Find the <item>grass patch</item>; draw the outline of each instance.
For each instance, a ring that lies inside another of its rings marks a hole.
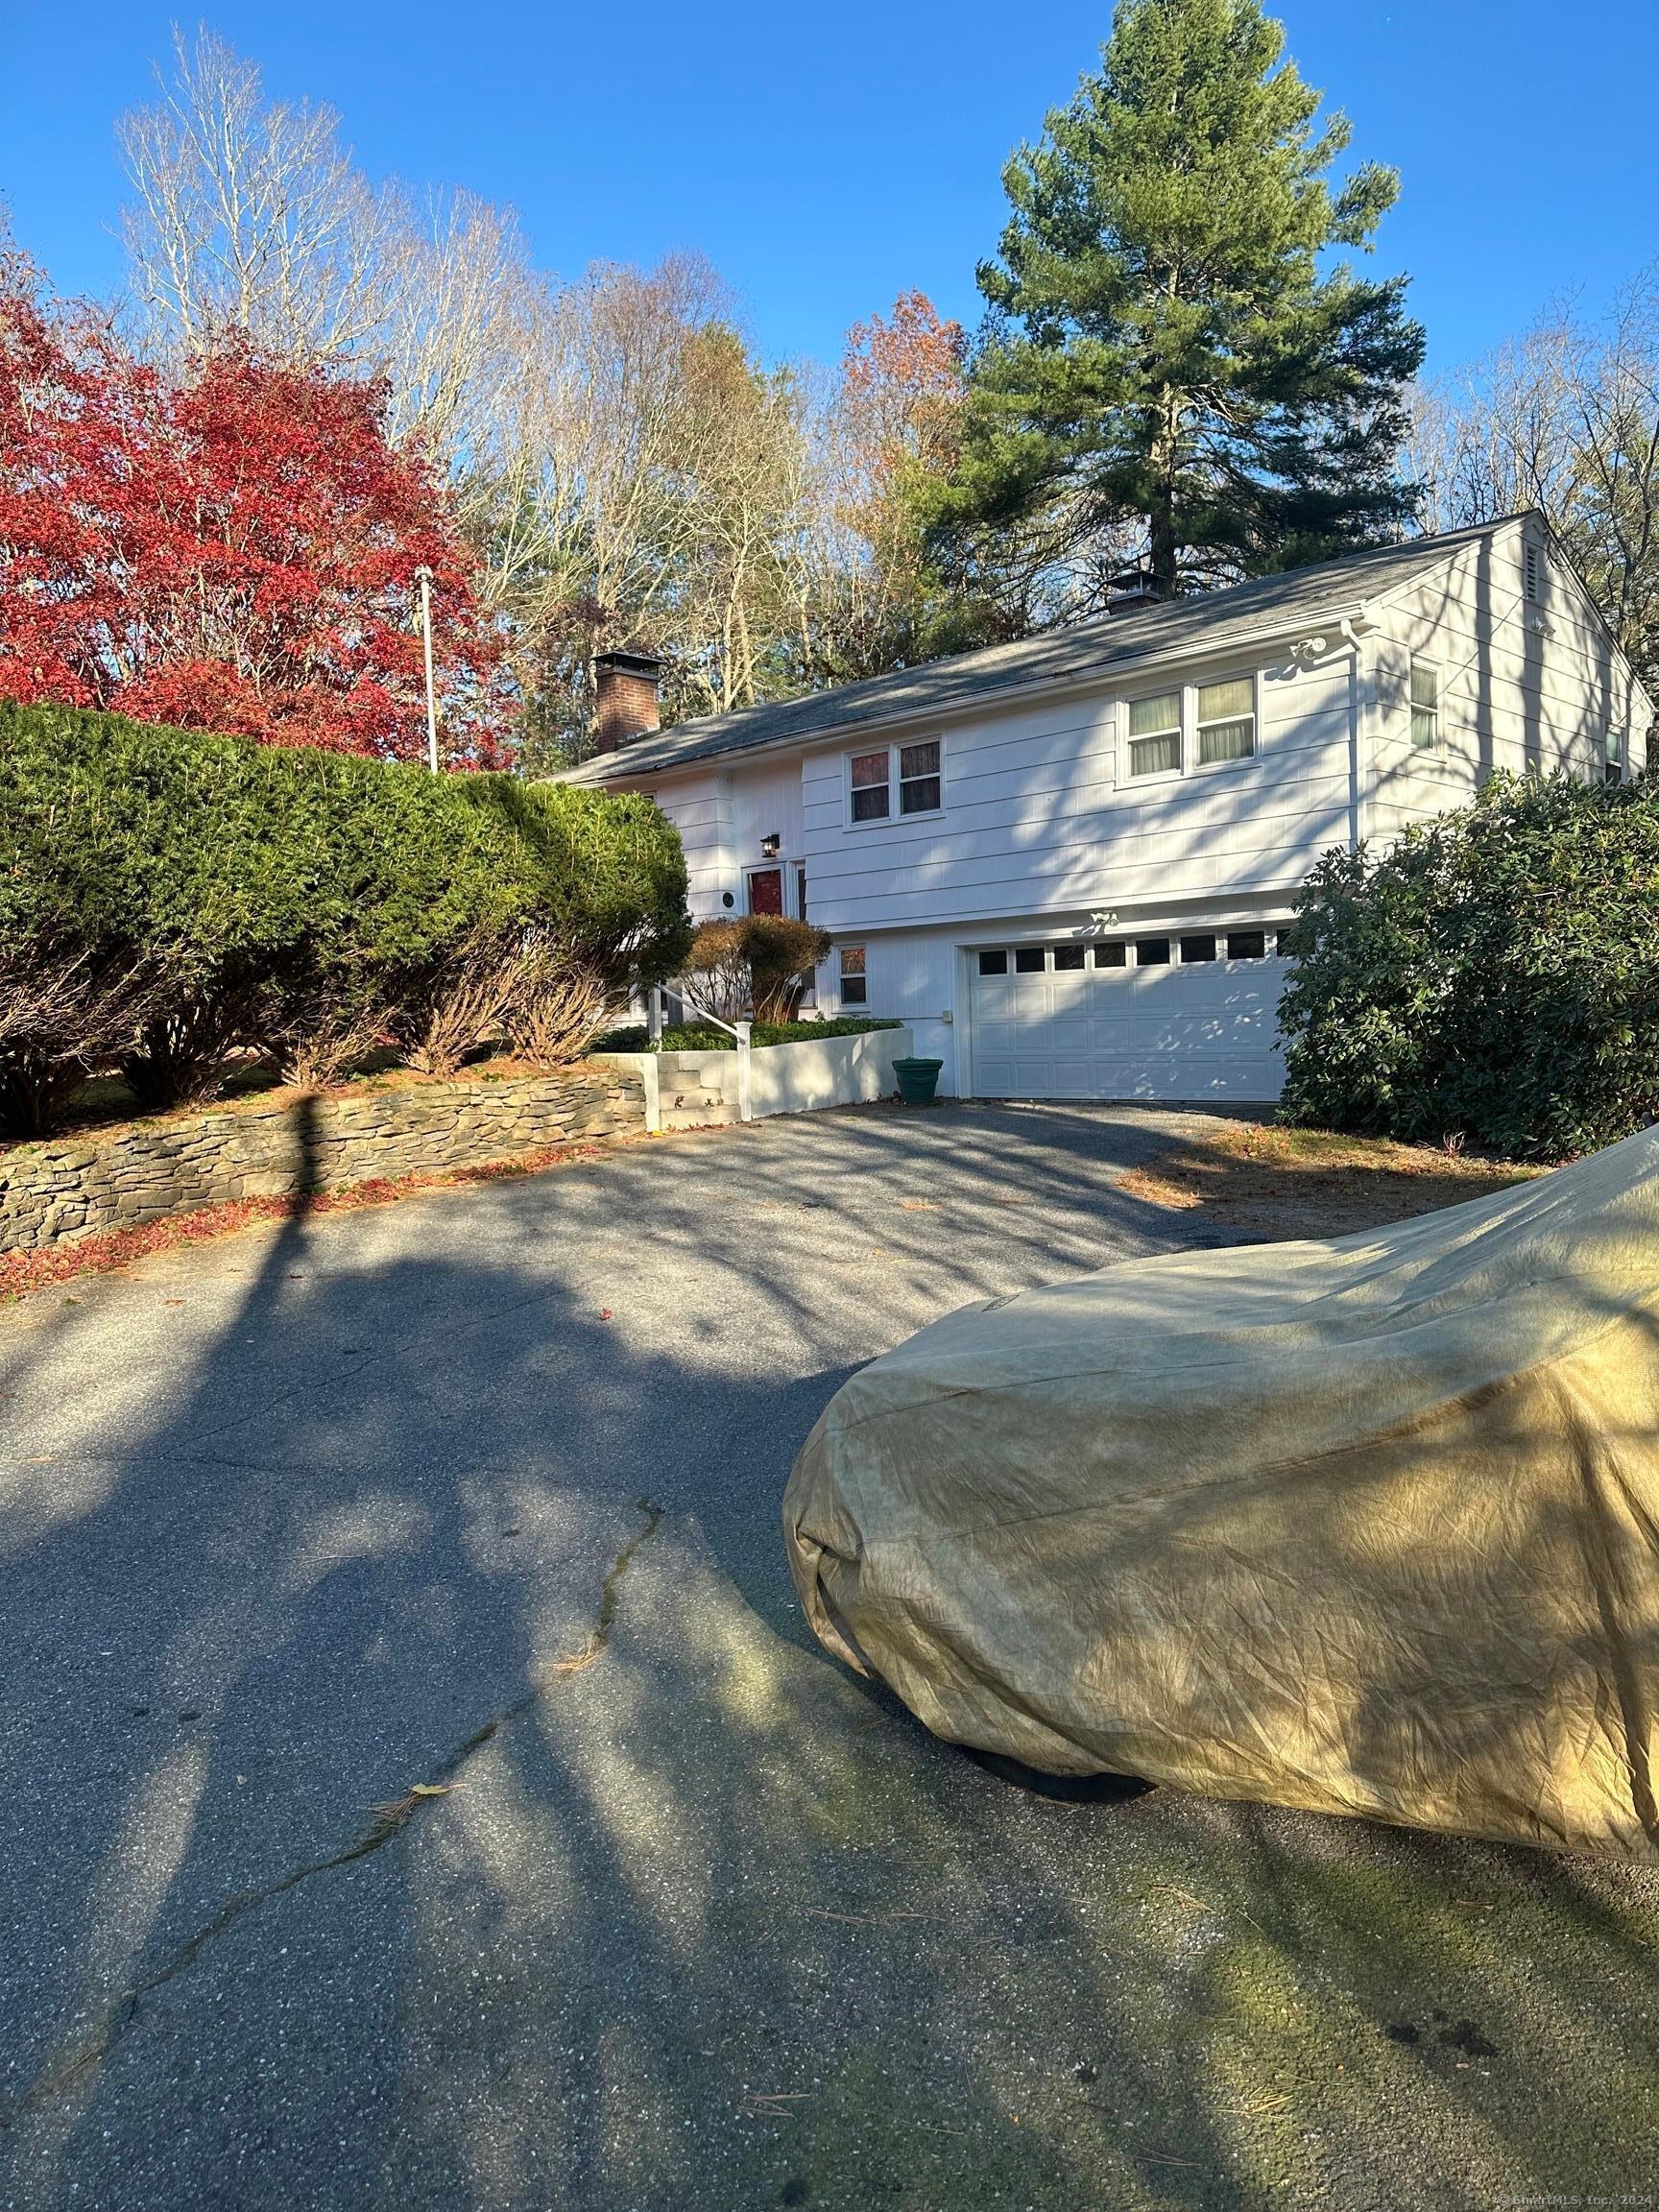
[[[1200,1138],[1191,1138],[1148,1167],[1129,1171],[1118,1186],[1142,1200],[1176,1212],[1202,1209],[1223,1226],[1273,1239],[1338,1237],[1453,1206],[1533,1177],[1542,1169],[1476,1158],[1455,1150],[1278,1125],[1222,1123]]]

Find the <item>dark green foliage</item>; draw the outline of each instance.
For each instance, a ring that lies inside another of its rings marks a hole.
[[[899,1020],[845,1017],[821,1021],[793,1021],[778,1023],[756,1022],[752,1026],[751,1043],[758,1046],[855,1036],[902,1026]],[[665,1024],[660,1048],[668,1051],[718,1049],[736,1049],[733,1034],[708,1023]],[[648,1031],[644,1024],[635,1024],[606,1032],[589,1049],[597,1052],[639,1052],[650,1048]]]
[[[1120,0],[1100,68],[1003,172],[1011,211],[997,259],[978,272],[992,316],[975,361],[960,467],[933,499],[936,541],[967,583],[1030,602],[1044,573],[1061,613],[1098,605],[1115,575],[1134,568],[1162,596],[1306,563],[1399,531],[1413,502],[1396,476],[1408,385],[1423,357],[1422,329],[1404,315],[1404,279],[1361,280],[1347,264],[1321,267],[1330,248],[1365,248],[1398,190],[1392,171],[1362,163],[1335,194],[1327,180],[1350,134],[1340,114],[1317,126],[1319,97],[1283,58],[1283,33],[1254,0]]]
[[[1509,1158],[1552,1160],[1589,1152],[1659,1118],[1659,787],[1496,777],[1473,805],[1413,830],[1382,858],[1334,851],[1313,874],[1299,902],[1298,958],[1279,1011],[1289,1058],[1283,1112],[1291,1119],[1410,1140],[1462,1139]]]
[[[260,1048],[289,1080],[324,1083],[388,1040],[415,1063],[445,1071],[524,1003],[541,1007],[542,1033],[579,976],[587,1038],[616,998],[673,970],[688,940],[683,854],[671,825],[644,800],[518,784],[502,776],[443,777],[345,756],[138,726],[110,716],[0,702],[0,1127],[18,1135],[49,1128],[90,1068],[117,1063],[142,1103],[163,1105],[213,1094],[233,1048]]]

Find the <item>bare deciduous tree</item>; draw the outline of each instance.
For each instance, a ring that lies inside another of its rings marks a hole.
[[[1659,677],[1659,274],[1656,268],[1621,294],[1605,323],[1591,325],[1564,309],[1551,313],[1522,337],[1419,395],[1412,469],[1427,486],[1423,520],[1431,529],[1455,529],[1531,506],[1545,512],[1633,663],[1650,683]]]

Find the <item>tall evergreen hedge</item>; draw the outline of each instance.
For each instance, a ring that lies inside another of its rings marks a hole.
[[[579,1048],[582,1028],[632,990],[674,972],[688,941],[684,858],[674,828],[648,801],[492,776],[444,777],[344,756],[137,725],[108,715],[0,702],[0,1128],[15,1136],[50,1128],[87,1071],[118,1062],[141,1097],[158,1104],[212,1094],[231,1050],[252,1046],[294,1080],[329,1080],[371,1047],[392,1040],[417,1064],[446,1068],[491,1032],[528,1033]]]
[[[1512,1158],[1553,1160],[1592,1151],[1659,1118],[1659,784],[1588,785],[1564,778],[1495,777],[1473,805],[1413,829],[1384,855],[1328,854],[1303,892],[1294,939],[1300,952],[1279,1010],[1288,1059],[1283,1112],[1292,1119],[1408,1140],[1460,1139]]]

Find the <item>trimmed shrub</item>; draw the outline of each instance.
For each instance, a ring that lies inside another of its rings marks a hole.
[[[30,1136],[51,1128],[88,1071],[118,1063],[141,1101],[158,1106],[213,1094],[231,1050],[253,1046],[290,1082],[325,1084],[389,1042],[412,1064],[448,1072],[475,1046],[504,1032],[536,1056],[572,1057],[629,991],[674,972],[690,939],[679,836],[659,810],[641,798],[520,785],[502,776],[443,776],[343,756],[141,726],[95,713],[0,703],[0,1130]]]
[[[1279,1010],[1288,1069],[1282,1111],[1286,1118],[1410,1141],[1464,1141],[1510,1158],[1555,1160],[1595,1150],[1659,1118],[1659,787],[1496,776],[1473,805],[1414,829],[1382,857],[1334,851],[1320,863],[1299,900],[1294,966]]]
[[[687,995],[703,1012],[728,1022],[739,1021],[750,1013],[752,983],[744,943],[745,923],[738,920],[707,922],[698,926],[692,938],[682,978]]]
[[[794,1015],[818,965],[829,956],[832,940],[828,932],[804,921],[781,917],[752,916],[744,926],[744,949],[752,977],[752,1001],[757,1021],[771,1023],[785,1022]]]
[[[750,1042],[757,1047],[861,1035],[902,1027],[900,1020],[843,1017],[819,1021],[792,1021],[777,1024],[755,1022]],[[659,1048],[667,1051],[719,1049],[735,1050],[736,1040],[731,1032],[708,1023],[666,1024]],[[589,1049],[594,1052],[641,1052],[652,1048],[645,1024],[631,1024],[598,1036]]]
[[[818,964],[828,957],[832,943],[829,933],[805,922],[778,916],[752,916],[745,919],[704,923],[693,936],[683,977],[691,998],[707,1012],[731,1022],[752,1013],[757,1022],[786,1022],[794,1014]]]

